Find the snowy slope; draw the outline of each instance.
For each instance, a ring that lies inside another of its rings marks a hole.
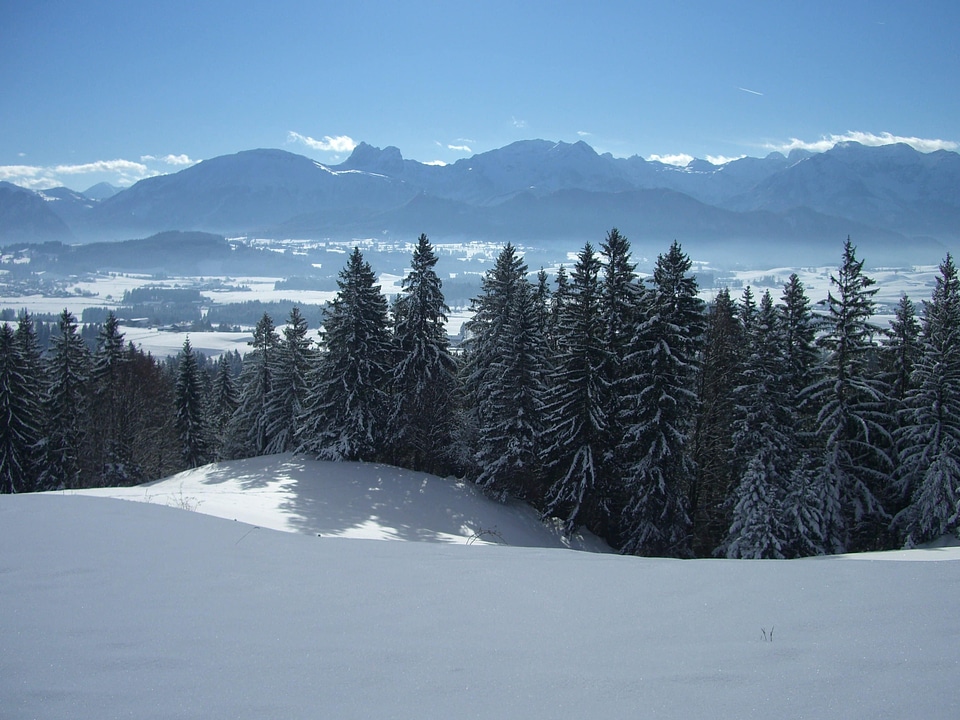
[[[609,546],[589,534],[565,540],[556,527],[546,526],[529,506],[519,503],[500,504],[485,497],[475,486],[455,480],[375,464],[322,462],[288,454],[213,464],[133,488],[111,488],[74,491],[81,494],[124,499],[178,507],[275,530],[306,533],[314,536],[457,543],[488,543],[555,548],[570,547],[609,553]]]
[[[538,548],[365,541],[276,532],[160,505],[55,495],[0,496],[0,716],[6,719],[35,718],[338,718],[923,718],[932,720],[960,718],[960,667],[958,663],[960,566],[956,549],[939,551],[944,562],[853,561],[841,558],[794,561],[671,561]]]

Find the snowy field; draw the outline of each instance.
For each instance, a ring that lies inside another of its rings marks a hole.
[[[0,717],[5,718],[447,718],[960,718],[960,551],[954,548],[796,561],[686,561],[645,559],[563,549],[550,529],[533,527],[530,514],[493,504],[456,482],[370,465],[333,466],[282,456],[205,468],[135,489],[0,497]],[[481,528],[497,527],[496,537],[468,539]],[[128,503],[95,494],[142,500]]]
[[[125,291],[147,286],[158,286],[170,288],[204,286],[200,294],[213,305],[259,300],[263,302],[284,301],[321,305],[335,298],[335,291],[275,290],[275,283],[283,278],[265,277],[194,278],[184,277],[158,280],[142,275],[109,274],[92,277],[68,285],[69,297],[17,296],[0,296],[0,309],[10,309],[17,312],[24,308],[33,313],[58,314],[66,307],[79,318],[84,309],[90,307],[119,308]],[[830,289],[830,275],[837,270],[832,267],[804,268],[776,268],[761,270],[720,271],[702,263],[702,270],[721,278],[718,287],[703,288],[700,294],[705,301],[711,301],[721,286],[729,283],[732,296],[737,300],[744,286],[750,285],[758,301],[764,290],[769,290],[777,302],[790,273],[797,273],[812,304],[825,300]],[[922,300],[929,300],[937,273],[937,266],[919,266],[909,269],[872,269],[866,273],[875,280],[878,292],[874,299],[882,305],[895,306],[904,292],[919,306]],[[125,338],[158,357],[178,354],[187,334],[123,327]],[[191,345],[209,357],[216,358],[223,352],[237,349],[243,355],[248,349],[249,333],[190,333]],[[378,278],[383,293],[389,297],[401,292],[402,275],[383,273]],[[467,309],[455,309],[449,314],[447,328],[448,335],[457,336],[469,315]],[[873,320],[884,327],[892,318],[891,314],[878,313]],[[210,289],[209,284],[219,280],[226,289]],[[281,327],[286,318],[273,318]],[[312,335],[318,328],[311,328]]]

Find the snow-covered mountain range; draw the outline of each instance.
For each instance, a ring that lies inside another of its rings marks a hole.
[[[4,184],[0,189],[0,243],[49,239],[81,241],[130,239],[166,230],[190,230],[275,237],[350,239],[359,237],[410,236],[425,232],[435,239],[471,239],[541,244],[596,241],[615,225],[627,236],[664,245],[677,238],[687,246],[751,260],[788,261],[787,248],[802,248],[806,256],[830,253],[850,234],[874,262],[933,261],[960,242],[960,154],[944,150],[923,154],[906,145],[871,147],[847,141],[819,155],[802,151],[735,160],[718,166],[699,159],[681,168],[637,157],[619,158],[596,152],[584,142],[568,143],[529,139],[441,167],[405,159],[395,146],[382,149],[361,143],[344,163],[332,167],[282,150],[254,150],[213,158],[174,174],[145,179],[127,189],[99,199],[61,189],[32,192]]]

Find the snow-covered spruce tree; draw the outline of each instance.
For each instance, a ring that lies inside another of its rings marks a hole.
[[[89,386],[91,367],[90,354],[79,332],[76,318],[66,308],[59,318],[59,333],[52,338],[52,351],[47,359],[46,370],[48,381],[44,404],[46,421],[46,464],[40,480],[40,490],[84,487],[82,453],[89,427]]]
[[[129,435],[130,398],[126,381],[126,370],[127,356],[123,334],[119,328],[119,322],[114,313],[110,312],[98,334],[96,350],[93,355],[92,384],[91,421],[98,431],[90,436],[89,449],[91,460],[92,483],[103,486],[131,485],[142,481],[142,477],[131,461],[132,450]]]
[[[758,312],[754,294],[751,287],[747,284],[744,288],[741,294],[740,303],[738,307],[738,314],[741,326],[747,338],[753,333],[753,326],[756,320]]]
[[[387,313],[387,304],[369,264],[364,260],[359,248],[355,248],[338,278],[338,295],[324,313],[320,353],[308,378],[308,390],[304,412],[298,427],[298,451],[329,460],[378,460],[384,456],[384,427],[388,409],[388,385],[392,352]]]
[[[688,274],[693,264],[675,241],[667,254],[658,257],[651,283],[651,292],[646,294],[644,313],[632,343],[630,363],[638,373],[631,392],[623,397],[626,419],[621,455],[629,464],[626,479],[630,499],[624,513],[624,541],[621,552],[636,554],[685,556],[690,554],[690,521],[687,508],[688,493],[697,472],[688,445],[697,411],[697,395],[695,385],[704,333],[704,303],[699,299],[696,279]]]
[[[42,418],[38,392],[31,385],[27,359],[20,352],[14,330],[6,322],[0,322],[0,420],[0,493],[13,493],[28,492],[35,489],[38,469],[37,456],[42,424]]]
[[[891,462],[884,449],[892,443],[887,428],[885,391],[871,367],[875,352],[873,339],[876,329],[870,322],[874,309],[873,295],[877,292],[872,279],[863,274],[863,261],[857,260],[854,246],[848,238],[845,243],[842,263],[837,274],[830,277],[836,293],[828,292],[828,315],[824,322],[825,332],[818,341],[825,355],[816,380],[805,393],[818,410],[816,429],[821,449],[817,474],[821,487],[817,489],[823,501],[821,532],[827,552],[844,552],[873,548],[889,520],[882,501],[890,486]]]
[[[828,505],[821,493],[822,482],[817,470],[821,450],[815,434],[816,412],[805,393],[819,364],[820,353],[815,344],[816,324],[803,284],[794,272],[785,284],[778,309],[780,342],[784,356],[782,383],[794,425],[791,431],[796,452],[782,505],[782,521],[786,525],[789,545],[784,548],[784,554],[788,557],[815,555],[827,553],[823,530],[823,508]]]
[[[726,539],[717,551],[731,558],[783,558],[789,543],[789,527],[784,523],[782,509],[789,479],[796,461],[795,431],[796,427],[788,389],[784,382],[786,364],[778,330],[778,317],[769,292],[764,292],[747,339],[747,353],[739,384],[734,393],[736,405],[732,456],[737,484],[731,498],[732,516]]]
[[[265,432],[268,439],[264,454],[273,454],[291,451],[296,447],[295,435],[298,421],[303,409],[307,394],[307,377],[313,364],[312,342],[307,336],[308,324],[298,307],[293,307],[283,332],[283,337],[275,354],[276,362],[265,405]]]
[[[895,406],[894,410],[899,413],[909,393],[915,386],[913,382],[913,371],[922,353],[921,336],[921,324],[917,317],[915,306],[907,295],[902,294],[896,308],[894,319],[885,333],[886,337],[883,344],[882,365],[890,390],[890,397]]]
[[[556,358],[546,413],[546,440],[543,454],[547,471],[552,481],[546,500],[546,513],[562,519],[565,531],[570,533],[579,525],[600,530],[606,523],[607,510],[603,504],[603,494],[605,450],[608,446],[606,411],[609,407],[608,395],[609,389],[603,373],[608,361],[602,305],[602,296],[599,276],[601,263],[589,242],[579,254],[572,276],[568,299],[559,318],[560,350]]]
[[[228,427],[225,455],[230,458],[242,458],[266,454],[270,441],[267,431],[267,418],[266,411],[267,399],[271,391],[280,341],[270,314],[265,313],[255,326],[253,340],[249,343],[253,349],[244,356],[243,367],[238,381],[239,389],[238,407]]]
[[[910,499],[910,504],[895,518],[895,524],[902,529],[905,546],[911,547],[956,530],[960,521],[960,281],[950,254],[941,264],[931,301],[925,305],[921,342],[922,352],[913,371],[914,388],[908,391],[906,399],[906,423],[898,435],[901,463],[898,480],[902,494]]]
[[[887,393],[887,427],[895,441],[889,451],[895,477],[899,477],[901,464],[899,455],[898,438],[902,437],[903,428],[912,422],[911,414],[907,411],[906,398],[915,387],[913,383],[913,372],[921,354],[921,324],[917,317],[915,306],[906,294],[902,294],[889,327],[883,331],[884,336],[879,353],[879,365],[880,379],[885,385]],[[886,508],[893,515],[900,514],[910,499],[897,492],[888,502]]]
[[[24,310],[19,316],[14,336],[15,347],[21,363],[20,371],[24,381],[22,402],[31,409],[34,419],[31,424],[35,429],[36,434],[29,443],[30,447],[30,467],[25,469],[30,489],[38,488],[43,467],[45,436],[44,431],[48,424],[45,417],[44,402],[46,383],[42,354],[36,328],[32,317]]]
[[[820,357],[815,341],[816,333],[816,323],[803,285],[796,273],[792,273],[785,284],[778,309],[780,318],[778,323],[784,353],[785,369],[784,379],[791,397],[791,404],[797,412],[804,416],[813,415],[805,406],[803,391],[810,385]],[[812,420],[806,427],[812,427]]]
[[[211,457],[215,460],[225,459],[224,448],[225,436],[231,419],[236,411],[238,404],[237,392],[231,364],[225,352],[219,358],[211,390],[208,408],[209,414],[209,424],[212,438],[211,447]]]
[[[539,455],[542,445],[544,403],[546,394],[547,351],[535,298],[535,290],[526,279],[527,267],[512,245],[507,244],[483,279],[481,294],[473,303],[474,316],[466,325],[470,334],[463,371],[466,406],[472,409],[470,424],[475,434],[472,441],[471,473],[476,482],[496,498],[521,497],[542,508],[543,492]]]
[[[621,397],[629,392],[635,373],[627,361],[632,340],[641,314],[640,306],[644,288],[638,283],[629,241],[614,227],[607,235],[601,246],[603,273],[601,284],[601,316],[604,322],[603,339],[606,349],[605,363],[602,367],[603,382],[607,389],[605,396],[606,403],[602,410],[605,429],[602,446],[604,474],[602,483],[596,489],[600,506],[603,510],[602,524],[609,527],[597,527],[599,533],[608,537],[613,529],[610,514],[619,512],[625,502],[623,485],[624,463],[618,452],[621,438],[623,434]]]
[[[564,342],[561,327],[566,305],[570,302],[570,289],[568,273],[562,264],[558,269],[555,281],[555,288],[551,297],[550,321],[548,327],[548,344],[551,354],[555,356]]]
[[[458,383],[456,362],[450,352],[445,323],[449,310],[444,299],[441,280],[434,269],[438,259],[426,235],[421,233],[413,253],[411,270],[402,282],[402,290],[394,307],[394,333],[395,361],[391,377],[392,398],[387,437],[392,462],[403,467],[443,474],[451,468],[450,450],[454,436],[455,404]]]
[[[536,311],[538,327],[545,340],[548,340],[551,326],[551,315],[552,293],[549,286],[549,281],[547,273],[542,267],[537,276],[537,283],[534,292],[534,303]]]
[[[728,500],[735,485],[731,456],[736,409],[733,393],[739,382],[745,336],[739,321],[737,308],[727,288],[722,288],[708,308],[704,346],[697,382],[698,404],[692,452],[699,473],[689,495],[693,538],[693,553],[698,556],[711,556],[730,528],[730,505]]]
[[[178,358],[178,366],[176,386],[176,424],[180,446],[181,458],[185,468],[195,468],[209,461],[209,437],[206,422],[206,412],[202,378],[196,355],[187,336]]]

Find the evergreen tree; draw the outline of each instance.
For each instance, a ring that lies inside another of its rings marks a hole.
[[[59,318],[59,334],[52,338],[52,351],[47,362],[48,385],[44,403],[47,423],[46,464],[40,481],[41,489],[77,488],[85,486],[81,456],[89,426],[89,414],[88,395],[91,366],[90,354],[80,334],[75,317],[66,308]]]
[[[130,445],[128,418],[131,409],[128,404],[130,400],[125,381],[125,366],[127,359],[123,336],[119,329],[119,321],[111,311],[98,334],[91,375],[92,385],[91,415],[93,424],[99,431],[90,435],[91,468],[95,476],[92,481],[101,486],[129,485],[139,481],[138,473],[131,466],[132,449]]]
[[[211,391],[210,404],[210,424],[213,440],[211,448],[213,458],[217,460],[224,459],[224,438],[230,422],[238,406],[237,394],[233,372],[228,354],[224,353],[219,358]]]
[[[698,410],[692,451],[698,470],[697,480],[690,493],[690,508],[693,527],[693,550],[697,556],[709,556],[717,548],[730,526],[730,505],[727,501],[735,486],[731,455],[736,410],[734,392],[739,383],[745,335],[739,321],[737,308],[727,288],[722,288],[707,312],[704,350],[698,376]]]
[[[555,281],[555,288],[551,298],[551,315],[548,334],[548,342],[551,353],[555,356],[563,344],[563,335],[561,327],[566,306],[569,304],[571,291],[567,271],[562,264],[558,269]]]
[[[180,445],[182,461],[187,468],[195,468],[208,462],[209,440],[206,424],[205,401],[200,370],[197,359],[187,336],[178,358],[179,362],[176,386],[176,424]]]
[[[894,318],[885,334],[883,365],[887,375],[890,388],[890,396],[895,405],[894,412],[900,412],[907,396],[914,387],[912,379],[914,369],[922,352],[921,339],[921,325],[916,316],[916,308],[905,293],[900,299],[896,308]]]
[[[622,481],[625,461],[619,455],[619,440],[623,435],[623,412],[621,397],[632,393],[638,375],[628,362],[629,348],[641,314],[640,307],[643,289],[637,281],[635,266],[631,259],[630,242],[614,227],[601,246],[604,273],[601,288],[601,316],[604,320],[603,339],[606,349],[605,363],[602,368],[603,383],[606,387],[603,424],[606,428],[601,445],[603,461],[606,472],[597,492],[600,505],[605,509],[604,526],[612,525],[609,513],[618,511],[624,502]],[[598,528],[602,534],[610,536],[611,527]]]
[[[129,409],[124,420],[131,450],[131,477],[138,480],[163,478],[183,468],[176,422],[176,378],[167,372],[156,359],[131,345],[126,350],[124,396],[129,399],[125,405]]]
[[[411,271],[402,282],[402,291],[396,302],[394,341],[396,360],[392,374],[392,406],[389,419],[389,441],[393,449],[392,456],[395,463],[408,468],[443,473],[450,465],[450,449],[454,435],[454,403],[457,387],[456,362],[450,352],[445,323],[449,310],[444,299],[441,281],[434,269],[438,259],[426,235],[421,234],[413,254]]]
[[[891,440],[885,425],[885,392],[872,373],[874,327],[869,323],[874,311],[873,295],[877,292],[872,279],[863,274],[863,261],[857,260],[854,247],[849,239],[845,243],[842,265],[830,281],[837,293],[829,292],[827,302],[829,314],[825,321],[826,331],[818,343],[826,354],[817,379],[807,393],[818,409],[817,432],[823,451],[819,473],[823,487],[819,490],[823,501],[821,530],[828,552],[840,552],[870,548],[888,519],[882,500],[889,487],[890,461],[884,450]]]
[[[792,273],[784,287],[781,299],[779,327],[782,338],[785,366],[784,381],[791,399],[791,404],[799,415],[805,417],[812,414],[806,406],[803,392],[811,383],[819,358],[819,353],[815,344],[816,324],[803,284],[796,273]],[[802,429],[812,428],[812,418],[810,424],[801,421]]]
[[[37,468],[37,452],[42,420],[36,389],[30,386],[30,374],[27,368],[27,359],[22,355],[14,332],[6,322],[0,322],[0,421],[0,493],[30,492],[35,487]]]
[[[690,521],[687,508],[688,492],[696,474],[696,467],[688,451],[688,443],[697,409],[696,379],[704,331],[704,310],[695,278],[689,275],[692,262],[675,241],[667,254],[658,256],[643,317],[633,340],[630,364],[640,372],[635,392],[623,398],[627,409],[622,455],[629,463],[626,479],[630,493],[630,501],[624,512],[625,540],[621,549],[625,553],[683,555],[690,554]]]
[[[24,383],[21,389],[20,405],[34,418],[29,424],[35,434],[25,436],[25,442],[29,449],[29,465],[24,467],[26,480],[25,489],[34,489],[38,487],[43,468],[45,439],[44,430],[48,426],[43,405],[46,383],[42,353],[33,318],[24,310],[19,316],[14,336],[15,347],[19,358],[19,367]]]
[[[783,549],[786,557],[794,557],[823,554],[827,552],[824,517],[825,511],[830,505],[822,492],[823,480],[818,471],[818,459],[822,452],[815,434],[816,422],[816,410],[806,394],[819,363],[820,355],[815,343],[816,323],[804,286],[794,272],[784,286],[779,313],[780,342],[784,356],[783,363],[782,383],[793,424],[790,430],[796,451],[782,507],[782,521],[786,527],[789,545]]]
[[[338,279],[338,295],[324,313],[321,344],[323,351],[310,373],[305,411],[298,430],[298,452],[310,453],[327,460],[377,460],[384,454],[384,428],[389,398],[387,389],[392,353],[387,314],[387,304],[369,264],[363,258],[359,248],[355,248]]]
[[[482,280],[482,293],[473,303],[474,315],[467,326],[470,333],[464,372],[467,401],[473,412],[471,426],[475,432],[471,462],[472,474],[476,482],[501,500],[510,495],[527,499],[537,505],[542,504],[542,490],[538,465],[542,439],[547,365],[545,344],[534,290],[526,279],[527,267],[511,244],[503,248],[494,265]]]
[[[732,498],[732,520],[726,540],[720,550],[732,558],[783,558],[789,542],[789,531],[784,522],[782,508],[787,489],[787,483],[795,462],[794,423],[788,390],[783,381],[786,365],[780,339],[777,314],[769,292],[764,292],[759,310],[753,318],[747,341],[747,359],[741,375],[741,382],[734,394],[737,404],[732,454],[738,482]]]
[[[307,393],[307,377],[313,362],[312,341],[307,337],[308,325],[298,307],[293,307],[276,354],[277,361],[265,403],[265,432],[268,439],[265,454],[283,453],[295,449],[295,436],[298,420],[303,411]]]
[[[537,319],[538,328],[545,341],[549,339],[551,324],[551,310],[552,294],[549,285],[548,276],[545,270],[541,268],[537,276],[537,282],[534,294],[534,303]]]
[[[280,341],[272,318],[265,312],[254,329],[253,339],[250,344],[253,350],[245,355],[239,382],[239,392],[238,407],[229,425],[227,445],[225,449],[227,457],[238,458],[257,456],[265,454],[270,443],[270,438],[267,432],[267,399],[271,392]]]
[[[931,301],[925,305],[922,338],[922,352],[913,371],[914,388],[907,391],[906,401],[908,422],[900,432],[901,462],[899,482],[903,495],[910,498],[910,505],[896,517],[896,524],[903,529],[906,547],[911,547],[956,530],[960,521],[960,280],[950,254],[941,264]]]
[[[601,488],[604,481],[604,457],[607,444],[607,418],[609,385],[605,382],[604,371],[608,361],[603,317],[601,311],[600,261],[589,242],[580,253],[572,277],[569,298],[562,308],[558,323],[562,340],[551,385],[546,418],[548,433],[544,451],[547,467],[553,480],[547,496],[546,512],[562,519],[567,533],[584,524],[593,529],[605,522],[608,511]]]

